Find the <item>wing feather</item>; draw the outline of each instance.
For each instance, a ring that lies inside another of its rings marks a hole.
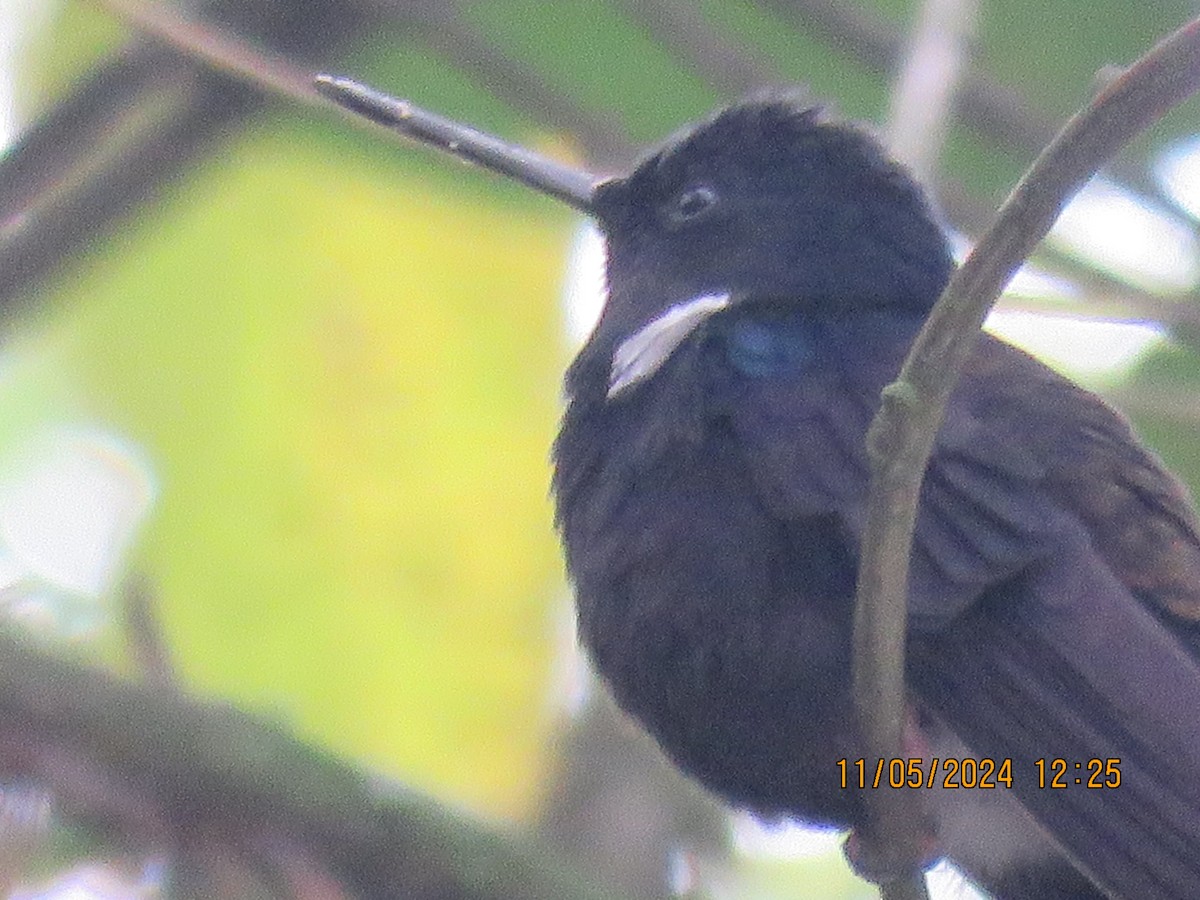
[[[1119,897],[1182,898],[1194,896],[1200,881],[1200,666],[1192,643],[1180,639],[1200,618],[1200,549],[1195,514],[1183,488],[1136,439],[1126,421],[1102,402],[1011,347],[986,338],[953,400],[929,469],[915,541],[941,568],[914,585],[910,675],[916,695],[978,755],[1013,759],[1015,796],[1076,864],[1108,892]],[[1036,761],[1062,758],[1068,767],[1066,788],[1052,789],[1037,784]],[[1122,784],[1115,788],[1087,788],[1090,762],[1116,760]],[[962,605],[962,583],[981,587],[968,605]],[[947,551],[946,534],[959,542]]]

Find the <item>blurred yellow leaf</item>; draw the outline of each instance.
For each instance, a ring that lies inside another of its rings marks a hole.
[[[276,119],[231,140],[161,205],[127,228],[60,283],[47,339],[50,357],[87,386],[91,412],[144,446],[159,469],[163,496],[144,543],[143,562],[161,591],[164,620],[188,685],[282,712],[325,744],[410,780],[499,813],[519,814],[529,808],[542,763],[553,606],[562,578],[548,500],[548,451],[555,423],[562,352],[555,298],[567,237],[565,216],[534,217],[517,204],[387,166],[344,163],[303,124]]]

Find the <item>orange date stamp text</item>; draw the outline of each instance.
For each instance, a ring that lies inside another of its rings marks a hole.
[[[836,761],[837,775],[841,789],[909,788],[914,789],[1012,789],[1014,765],[1010,758],[934,757],[927,760],[919,757],[870,760],[843,758]],[[1033,761],[1033,770],[1030,774],[1039,789],[1061,790],[1072,787],[1090,789],[1114,789],[1121,785],[1121,758],[1112,757],[1073,761],[1061,758],[1042,758]]]

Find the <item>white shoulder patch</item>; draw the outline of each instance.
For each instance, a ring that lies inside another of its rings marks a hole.
[[[711,315],[730,305],[730,294],[722,293],[701,295],[670,307],[618,345],[613,357],[607,398],[611,399],[630,386],[655,374],[687,336]]]

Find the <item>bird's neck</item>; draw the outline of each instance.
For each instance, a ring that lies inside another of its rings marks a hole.
[[[614,398],[607,395],[615,341],[601,337],[585,347],[567,374],[569,404],[564,419],[564,435],[586,431],[595,445],[585,455],[603,454],[605,445],[616,445],[622,455],[634,455],[644,462],[673,446],[678,450],[697,442],[731,398],[756,395],[755,383],[801,382],[815,386],[810,401],[815,404],[825,403],[820,386],[833,378],[856,399],[869,406],[875,403],[883,386],[894,377],[924,318],[920,311],[842,308],[829,312],[762,302],[749,302],[715,316],[675,350],[660,371]]]
[[[924,310],[841,307],[831,310],[796,307],[794,303],[747,301],[704,324],[672,354],[672,359],[637,392],[654,393],[652,382],[679,378],[702,386],[705,367],[711,367],[715,358],[746,378],[796,376],[813,367],[840,367],[844,364],[870,369],[874,357],[892,358],[910,346],[926,316]],[[613,353],[620,339],[600,334],[584,348],[567,374],[568,398],[585,406],[606,406],[613,402],[607,395]],[[628,399],[637,402],[632,392]]]
[[[746,305],[715,321],[709,340],[718,346],[717,356],[726,366],[732,378],[747,379],[803,378],[806,373],[840,370],[850,375],[852,381],[862,381],[869,391],[873,381],[894,374],[890,369],[910,346],[923,321],[923,313],[904,310],[844,309],[828,312],[819,310],[790,308],[765,303]]]

